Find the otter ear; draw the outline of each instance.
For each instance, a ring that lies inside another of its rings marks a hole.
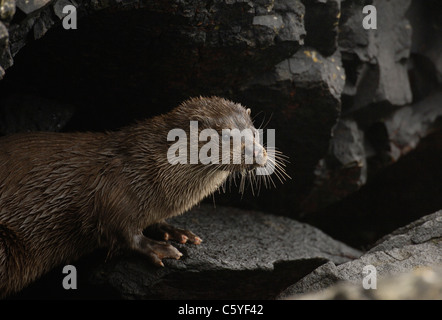
[[[246,111],[249,116],[250,116],[251,112],[251,109],[249,108],[247,108]]]

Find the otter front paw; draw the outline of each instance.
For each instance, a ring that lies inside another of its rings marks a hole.
[[[179,259],[183,255],[176,248],[166,242],[156,241],[148,238],[143,235],[135,236],[135,249],[140,252],[146,255],[153,264],[164,267],[162,259],[167,258]]]
[[[177,228],[165,222],[161,222],[150,226],[144,231],[149,235],[155,238],[167,241],[172,240],[183,244],[188,242],[197,245],[202,243],[202,239],[190,231],[188,230]]]

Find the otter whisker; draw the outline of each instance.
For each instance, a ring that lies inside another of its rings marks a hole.
[[[256,177],[254,173],[254,171],[249,171],[248,174],[249,182],[250,180],[251,190],[254,197],[255,195],[255,189],[257,185]]]
[[[257,117],[262,113],[264,113],[263,109],[262,111],[261,109],[259,112],[252,117],[252,122],[254,122]]]
[[[282,178],[277,166],[275,165],[275,169],[274,171],[275,175],[282,184],[284,179],[285,181],[285,179]],[[273,160],[268,159],[270,160],[268,161],[270,161],[274,164],[275,164]]]
[[[258,130],[265,128],[270,122],[273,116],[273,111],[270,115],[270,116],[266,123],[263,126],[263,123],[265,119],[264,117],[263,120],[261,124],[258,128]]]

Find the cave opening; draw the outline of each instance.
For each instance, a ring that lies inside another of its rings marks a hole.
[[[50,110],[58,116],[59,121],[66,121],[62,131],[88,130],[93,131],[112,130],[131,123],[135,120],[152,116],[176,106],[183,97],[173,84],[184,80],[178,72],[171,71],[174,67],[167,64],[177,52],[177,48],[167,44],[174,37],[172,32],[164,42],[159,32],[166,32],[161,15],[154,14],[147,10],[135,10],[115,13],[101,12],[79,19],[77,30],[64,30],[61,25],[52,28],[40,39],[30,42],[14,56],[14,64],[0,83],[0,90],[4,93],[1,98],[0,105],[4,108],[16,109],[17,105],[25,105],[29,112],[23,112],[19,115],[32,117],[38,107],[40,112],[49,104],[58,104],[58,108]],[[123,27],[115,22],[116,18],[127,22]],[[12,133],[13,129],[3,128],[3,133]],[[50,130],[52,123],[47,123]],[[182,48],[183,56],[186,49]],[[69,119],[59,119],[64,116]]]

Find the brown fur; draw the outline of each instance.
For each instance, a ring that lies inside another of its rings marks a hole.
[[[233,165],[212,171],[210,166],[196,165],[169,165],[166,157],[167,149],[173,143],[166,140],[167,134],[173,128],[189,128],[189,120],[198,120],[201,128],[254,128],[249,114],[241,105],[216,97],[191,99],[168,113],[110,133],[40,133],[18,134],[0,139],[0,297],[16,292],[55,266],[68,263],[99,247],[138,249],[143,230],[148,226],[186,211],[217,189],[226,179],[232,170],[236,170]]]

